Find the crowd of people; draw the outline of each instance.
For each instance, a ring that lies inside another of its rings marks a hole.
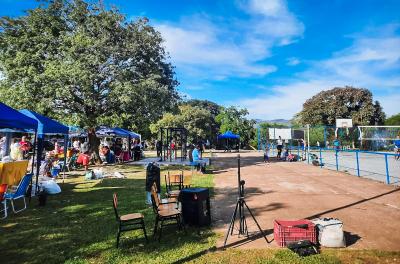
[[[98,150],[100,160],[104,164],[113,164],[119,161],[124,161],[126,156],[126,160],[132,159],[136,161],[143,158],[143,150],[146,145],[144,141],[142,145],[140,139],[134,139],[130,142],[126,139],[118,138],[114,140],[108,140],[105,138],[100,142]],[[89,164],[94,164],[96,161],[96,153],[90,151],[90,147],[87,141],[81,142],[77,137],[72,144],[73,148],[72,151],[72,155],[76,156],[76,164],[83,166],[87,171]]]

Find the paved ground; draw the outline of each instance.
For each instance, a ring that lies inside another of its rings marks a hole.
[[[379,154],[359,153],[359,162],[360,176],[376,180],[376,181],[387,182],[386,166],[385,155]],[[338,152],[338,158],[339,170],[347,172],[353,175],[357,175],[357,161],[355,152]],[[400,160],[395,160],[394,156],[388,156],[387,160],[388,164],[389,182],[392,184],[399,184],[400,176]],[[328,169],[336,170],[336,160],[335,151],[323,151],[322,154],[323,161]],[[319,151],[311,151],[319,157]]]
[[[400,189],[394,186],[387,185],[367,179],[354,177],[345,173],[324,169],[303,163],[273,162],[266,164],[260,162],[263,154],[256,152],[241,153],[242,166],[241,170],[242,178],[246,180],[245,191],[246,200],[260,224],[267,234],[270,241],[273,237],[273,220],[278,219],[295,220],[305,218],[311,219],[317,217],[336,217],[343,221],[349,248],[358,248],[392,250],[400,250]],[[217,232],[225,233],[236,202],[237,194],[237,165],[236,154],[230,153],[217,153],[211,162],[219,169],[215,173],[215,196],[212,207],[214,227]],[[228,242],[231,246],[247,248],[260,248],[277,247],[276,242],[267,244],[263,238],[257,237],[253,239],[240,238],[230,236]],[[250,219],[248,223],[250,232],[258,229]],[[218,246],[223,245],[223,237],[218,242]]]

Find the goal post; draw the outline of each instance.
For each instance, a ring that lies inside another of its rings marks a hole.
[[[398,135],[399,137],[400,133],[400,126],[358,126],[359,134],[359,140],[395,140]]]

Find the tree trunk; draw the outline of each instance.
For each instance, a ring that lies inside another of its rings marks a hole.
[[[89,150],[91,154],[94,157],[96,164],[102,163],[99,155],[99,151],[100,139],[96,136],[95,129],[96,128],[89,128],[88,130],[88,134]]]

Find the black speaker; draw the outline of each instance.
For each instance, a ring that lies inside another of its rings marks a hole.
[[[209,195],[209,189],[205,188],[185,188],[187,189],[182,189],[180,193],[179,200],[182,206],[182,213],[183,219],[185,224],[197,226],[209,226],[211,223],[210,200]]]

